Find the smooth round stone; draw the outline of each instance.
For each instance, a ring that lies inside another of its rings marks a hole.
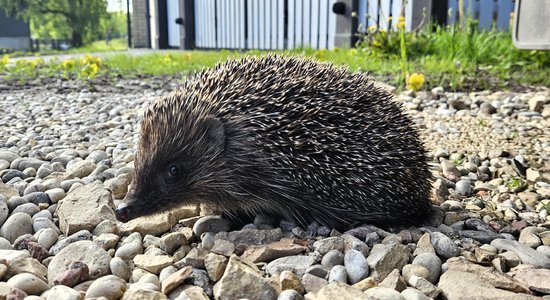
[[[430,282],[435,284],[438,280],[441,272],[441,265],[442,263],[438,256],[432,253],[423,253],[415,257],[412,263],[414,265],[418,265],[423,267],[427,269],[431,277],[427,278]]]
[[[431,275],[430,276],[430,271],[424,267],[419,265],[407,264],[402,269],[402,274],[405,281],[409,281],[409,280],[412,276],[416,276],[424,278],[424,279],[428,279]]]
[[[321,261],[321,265],[329,269],[337,265],[343,265],[344,261],[344,256],[341,251],[335,250],[331,250],[324,255]]]
[[[291,289],[287,289],[287,290],[282,291],[277,298],[277,300],[302,300],[305,298],[295,290]]]
[[[358,282],[367,277],[369,273],[369,269],[366,258],[364,256],[361,252],[352,249],[348,251],[345,255],[344,260],[344,265],[346,269],[348,277],[349,284],[354,284]]]
[[[32,219],[28,214],[19,212],[12,215],[8,218],[0,229],[0,236],[6,239],[12,243],[14,242],[16,238],[25,234],[33,234]]]
[[[89,159],[93,160],[96,164],[104,160],[109,158],[109,156],[105,151],[101,150],[94,150],[88,155],[87,159]]]
[[[38,218],[34,220],[33,224],[33,228],[35,232],[39,231],[41,229],[45,229],[49,228],[54,230],[60,234],[61,234],[61,232],[57,226],[55,225],[53,221],[47,218]]]
[[[157,287],[157,290],[160,289],[160,283],[159,279],[156,275],[148,273],[140,277],[141,278],[137,281],[140,283],[148,283],[152,284]]]
[[[13,246],[12,245],[7,239],[0,237],[0,250],[13,250]]]
[[[124,240],[122,245],[116,250],[115,255],[116,257],[120,257],[124,260],[129,260],[133,259],[137,255],[143,253],[143,249],[141,235],[136,232],[130,235]]]
[[[34,192],[23,196],[23,198],[27,200],[29,202],[38,205],[41,203],[51,203],[51,202],[48,196],[45,192]]]
[[[162,269],[159,275],[159,281],[162,282],[172,274],[176,272],[177,270],[176,268],[172,266],[169,266]]]
[[[430,232],[431,241],[432,245],[436,251],[437,254],[445,258],[449,258],[454,257],[460,255],[460,248],[448,237],[442,233],[438,232]]]
[[[32,274],[28,273],[20,273],[10,278],[7,282],[10,287],[16,288],[20,289],[26,293],[32,295],[39,295],[43,292],[49,289],[49,286],[43,281],[36,276]]]
[[[128,265],[119,257],[115,257],[111,259],[110,264],[111,273],[116,276],[126,281],[130,278],[131,273]]]
[[[37,183],[39,184],[31,184],[26,187],[23,194],[26,195],[37,192],[44,192],[45,190],[45,188],[43,184]]]
[[[550,257],[550,246],[545,245],[541,245],[536,248],[536,252],[537,251],[549,257]]]
[[[196,236],[201,236],[203,233],[208,232],[215,233],[224,231],[228,231],[230,228],[230,223],[228,220],[224,219],[219,216],[206,216],[197,220],[193,227],[193,231]]]
[[[53,221],[53,217],[50,211],[46,209],[43,209],[32,216],[33,223],[37,218],[46,218]]]
[[[62,285],[56,285],[41,295],[41,296],[47,300],[80,300],[81,296],[80,292],[73,289],[69,287]]]
[[[9,210],[7,202],[3,197],[3,196],[0,195],[0,226],[2,226],[8,217],[9,213]]]
[[[0,160],[0,171],[4,170],[9,168],[10,164],[8,161],[1,159]]]
[[[52,203],[56,203],[60,200],[64,198],[66,194],[64,189],[60,188],[55,188],[48,190],[45,192],[48,196],[50,199]]]
[[[123,295],[126,290],[126,281],[123,280],[114,275],[106,275],[95,280],[90,286],[86,292],[86,298],[95,298],[104,297],[108,299],[120,299]]]
[[[21,171],[17,170],[11,170],[2,176],[2,181],[4,182],[8,182],[14,178],[19,178],[24,179],[28,177],[26,174]]]
[[[41,166],[40,167],[36,173],[36,177],[40,178],[44,178],[53,173],[53,169],[49,165],[45,164]]]
[[[36,204],[32,203],[25,203],[16,207],[12,212],[13,213],[19,213],[17,212],[25,213],[31,216],[32,218],[32,216],[40,211],[40,209]]]
[[[59,234],[58,235],[57,231],[51,228],[45,228],[47,229],[42,229],[38,231],[35,235],[37,242],[48,250],[57,242]]]
[[[12,211],[18,206],[25,203],[27,203],[29,202],[25,199],[21,197],[13,197],[9,199],[7,204],[10,211]]]
[[[466,197],[471,195],[472,194],[472,190],[470,181],[468,180],[460,180],[456,183],[455,188],[455,190],[459,195],[466,196]]]
[[[405,298],[397,291],[391,288],[385,287],[372,287],[374,288],[367,289],[364,294],[366,295],[367,299],[375,299],[396,300],[405,300]]]
[[[335,265],[330,271],[328,281],[331,282],[337,281],[340,282],[347,283],[347,272],[345,267],[341,265]]]

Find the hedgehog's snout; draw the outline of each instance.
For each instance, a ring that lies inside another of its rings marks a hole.
[[[130,210],[129,206],[125,203],[121,203],[115,210],[115,213],[116,219],[122,222],[126,222],[130,220]]]

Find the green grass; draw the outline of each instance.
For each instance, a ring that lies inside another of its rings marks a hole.
[[[128,49],[128,41],[125,39],[119,38],[117,39],[112,39],[109,45],[107,45],[105,40],[99,40],[83,46],[78,48],[73,48],[66,50],[45,50],[36,52],[24,51],[17,51],[8,54],[12,57],[31,56],[36,56],[58,54],[72,54],[98,52],[123,51]]]
[[[469,21],[466,30],[455,27],[428,27],[418,32],[410,32],[405,34],[406,70],[411,73],[422,73],[426,79],[423,89],[443,86],[452,90],[473,90],[514,88],[520,85],[550,85],[550,51],[529,51],[517,49],[513,46],[510,33],[505,31],[475,31],[475,22]],[[402,39],[397,32],[373,31],[367,36],[353,49],[318,50],[310,49],[299,49],[288,51],[275,51],[283,54],[300,55],[345,66],[352,71],[368,71],[377,79],[404,89],[402,51]],[[212,66],[231,57],[238,57],[244,55],[258,55],[267,52],[257,51],[240,52],[236,51],[200,51],[175,51],[146,54],[138,56],[122,52],[104,58],[98,69],[97,76],[128,77],[155,75],[183,76]],[[61,61],[53,61],[35,68],[24,67],[22,71],[18,73],[18,66],[0,68],[0,76],[23,78],[29,76],[57,74],[61,71],[66,78],[88,78],[81,71],[88,66],[77,61],[73,68],[61,68]],[[125,40],[113,40],[111,46],[107,47],[104,41],[98,41],[86,47],[70,50],[77,52],[95,52],[121,50],[125,48]]]

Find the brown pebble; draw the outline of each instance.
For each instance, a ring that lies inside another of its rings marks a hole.
[[[46,258],[49,257],[49,253],[47,249],[43,246],[36,242],[34,242],[30,241],[27,246],[28,249],[31,256],[41,262]]]
[[[22,300],[26,297],[28,296],[23,290],[16,288],[12,288],[14,287],[10,288],[9,292],[6,298],[6,300]]]
[[[37,242],[33,235],[29,234],[25,234],[21,236],[20,236],[14,241],[13,246],[15,250],[27,250],[28,248],[28,243],[31,242]]]
[[[83,282],[89,279],[89,268],[85,263],[80,261],[76,261],[71,263],[66,270],[58,275],[54,280],[54,285],[64,285],[70,287],[72,287],[79,283]]]

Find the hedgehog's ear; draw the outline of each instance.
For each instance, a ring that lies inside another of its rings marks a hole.
[[[223,124],[219,119],[212,116],[207,116],[202,119],[202,123],[206,131],[205,136],[209,145],[213,146],[216,150],[221,151],[225,148],[225,130]]]

